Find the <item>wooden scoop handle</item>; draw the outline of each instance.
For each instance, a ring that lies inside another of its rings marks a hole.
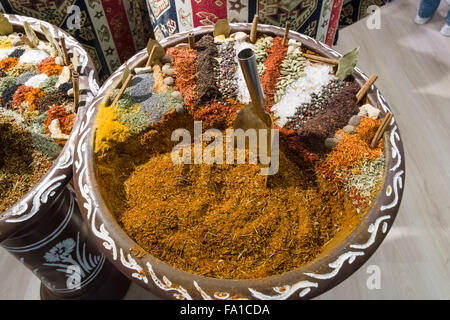
[[[286,46],[288,42],[290,24],[289,21],[286,21],[285,28],[285,33],[283,39],[283,46]]]
[[[250,35],[250,41],[251,43],[255,43],[256,41],[257,33],[257,29],[259,16],[256,14],[253,19],[252,24]]]
[[[371,75],[369,79],[367,81],[361,88],[356,95],[356,101],[358,104],[361,100],[366,94],[370,88],[373,83],[377,80],[378,76],[376,75]]]
[[[133,76],[132,74],[129,74],[122,86],[119,92],[115,98],[111,106],[115,106],[123,94],[131,80]]]
[[[387,113],[383,120],[382,121],[373,139],[372,139],[370,147],[373,149],[377,146],[380,140],[383,136],[384,132],[385,132],[387,127],[391,120],[392,120],[393,116],[391,113]]]
[[[195,37],[193,33],[190,33],[188,36],[188,40],[189,48],[191,49],[195,49]]]
[[[33,43],[27,36],[23,34],[19,34],[19,36],[22,41],[23,42],[27,45],[31,47],[31,48],[35,48],[36,47]]]
[[[65,65],[68,66],[70,63],[70,61],[66,45],[65,38],[63,37],[61,37],[60,41],[63,53],[63,60]]]
[[[334,65],[338,65],[339,61],[335,59],[326,58],[321,56],[310,54],[303,53],[302,55],[307,58],[311,60],[313,60],[330,64]]]
[[[156,53],[156,44],[152,49],[150,53],[147,61],[145,67],[151,66],[152,60],[153,60]]]
[[[80,94],[79,85],[79,76],[78,72],[74,70],[72,73],[72,77],[74,96],[74,103],[75,113],[79,112],[78,111],[79,105],[79,98]]]

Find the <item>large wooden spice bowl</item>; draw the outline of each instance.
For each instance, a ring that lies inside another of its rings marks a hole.
[[[98,107],[103,101],[108,91],[120,82],[124,64],[104,84],[88,109],[82,121],[82,127],[78,133],[74,166],[75,187],[78,199],[85,221],[89,226],[90,231],[101,250],[116,267],[131,279],[159,297],[173,299],[303,299],[312,298],[334,287],[348,277],[367,261],[384,239],[396,216],[402,196],[405,176],[405,167],[402,143],[395,119],[391,121],[384,136],[384,143],[386,163],[383,186],[372,206],[356,229],[346,238],[333,240],[313,262],[297,269],[280,275],[252,280],[223,280],[204,277],[188,273],[167,264],[148,254],[122,230],[101,195],[95,173],[94,162],[94,129]],[[311,49],[326,57],[339,58],[339,54],[327,46],[307,36],[294,32],[290,32],[290,37],[302,42],[303,46]],[[391,112],[384,98],[376,87],[372,86],[367,94],[371,104],[378,107],[382,113]],[[170,47],[182,42],[187,42],[188,32],[174,35],[160,42],[165,47]],[[258,31],[268,35],[284,36],[284,29],[266,25],[258,25]],[[144,65],[148,56],[145,50],[137,54],[126,63],[131,67]],[[203,26],[190,31],[198,37],[213,32],[213,26]],[[249,33],[251,24],[231,24],[232,32],[243,31]],[[361,85],[368,79],[357,67],[354,72],[354,78]]]

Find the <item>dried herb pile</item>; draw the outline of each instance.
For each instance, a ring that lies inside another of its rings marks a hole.
[[[46,155],[36,151],[33,145],[32,134],[19,125],[11,118],[0,115],[0,209],[0,213],[6,210],[23,197],[39,180],[51,166],[53,159]]]

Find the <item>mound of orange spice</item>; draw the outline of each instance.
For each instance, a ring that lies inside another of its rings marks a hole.
[[[297,152],[301,146],[291,152],[292,142],[288,140],[289,134],[282,134],[280,149],[286,151],[281,153],[279,172],[269,178],[266,186],[258,165],[245,164],[237,165],[175,165],[166,147],[160,151],[145,143],[124,155],[124,143],[108,153],[113,157],[97,157],[97,174],[103,197],[124,231],[151,255],[173,266],[194,274],[223,279],[255,279],[279,274],[293,270],[312,261],[329,246],[351,233],[359,223],[365,213],[357,214],[355,205],[339,180],[322,174],[320,165],[328,160],[310,154]],[[160,123],[160,128],[150,130],[160,146],[167,146],[171,135],[160,130],[166,126]],[[143,159],[144,150],[151,147],[153,153]],[[176,127],[189,127],[184,125],[178,122]],[[134,137],[129,141],[139,141]]]
[[[23,110],[22,103],[27,101],[28,105],[28,109],[33,111],[37,109],[37,105],[42,97],[46,94],[45,93],[42,89],[30,87],[28,86],[23,85],[18,88],[14,94],[13,99],[13,104],[16,106],[21,106],[22,112]]]
[[[61,73],[63,68],[60,64],[59,66],[52,57],[48,57],[40,62],[37,67],[39,71],[39,73],[44,74],[45,74],[50,77],[51,76],[59,76]]]

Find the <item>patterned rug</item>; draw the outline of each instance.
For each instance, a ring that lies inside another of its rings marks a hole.
[[[58,0],[54,1],[42,0],[2,0],[0,4],[0,11],[32,17],[46,21],[61,28],[69,33],[79,41],[90,55],[97,69],[101,83],[127,59],[139,50],[145,47],[148,39],[152,34],[148,13],[145,0]],[[75,20],[78,14],[79,20]],[[70,28],[73,24],[76,28]]]
[[[251,22],[255,14],[258,13],[260,23],[275,25],[284,27],[287,20],[291,22],[292,29],[309,35],[327,44],[332,45],[338,25],[339,17],[343,0],[227,0],[147,0],[151,20],[155,35],[158,40],[178,32],[185,31],[201,25],[213,24],[220,19],[227,19],[231,22]]]
[[[341,11],[341,15],[339,21],[339,29],[352,24],[364,18],[368,15],[368,8],[373,5],[382,6],[388,2],[387,0],[344,0],[343,6]]]
[[[292,29],[309,35],[331,46],[336,38],[337,29],[351,24],[366,16],[368,7],[374,4],[380,6],[385,4],[387,0],[217,0],[54,0],[1,0],[0,11],[37,18],[53,24],[73,35],[84,47],[91,57],[98,71],[100,82],[104,81],[110,74],[135,53],[145,47],[149,37],[163,38],[175,33],[188,30],[201,25],[212,24],[219,19],[227,19],[231,22],[252,22],[254,14],[259,13],[259,22],[284,27],[286,21],[290,21]],[[80,17],[79,28],[69,28],[77,13]]]

